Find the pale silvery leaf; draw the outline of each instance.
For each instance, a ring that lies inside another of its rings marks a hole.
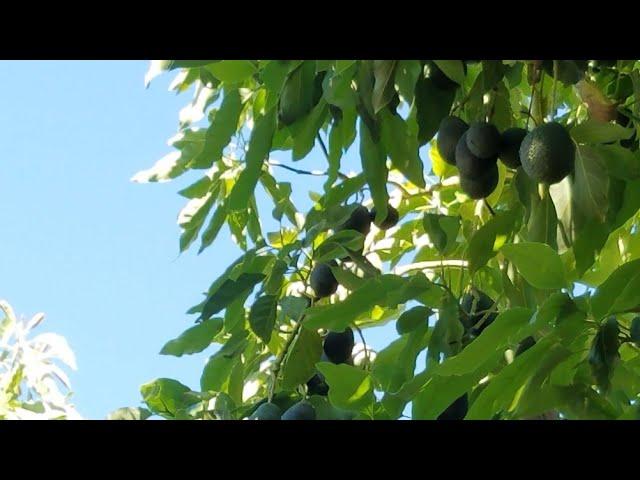
[[[48,357],[58,359],[74,370],[77,370],[75,356],[66,339],[60,335],[53,333],[43,333],[31,340],[31,345],[42,344],[47,345],[52,348],[48,353]]]

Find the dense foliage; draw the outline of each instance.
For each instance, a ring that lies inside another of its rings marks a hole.
[[[194,100],[181,112],[179,134],[170,142],[175,150],[133,180],[140,182],[165,182],[190,171],[202,171],[201,179],[179,193],[188,200],[179,217],[181,252],[199,241],[199,252],[211,246],[225,224],[242,253],[209,287],[204,299],[189,310],[197,323],[163,347],[161,354],[179,356],[222,345],[206,362],[198,392],[173,379],[155,379],[140,388],[146,408],[120,410],[125,418],[145,418],[153,414],[172,419],[314,418],[319,419],[399,419],[408,406],[412,418],[523,419],[549,413],[568,419],[637,418],[640,387],[640,241],[637,233],[640,204],[640,154],[637,147],[640,124],[640,61],[615,60],[503,61],[467,60],[153,61],[146,81],[166,70],[178,71],[171,88],[180,92],[195,88]],[[313,151],[324,154],[323,165],[313,166],[325,177],[324,190],[309,193],[313,207],[300,212],[290,197],[293,189],[307,189],[302,175],[298,184],[280,180],[271,152],[290,151],[292,161],[283,166],[310,175],[295,165]],[[377,353],[361,346],[367,330],[394,321],[399,337]],[[359,150],[361,172],[348,176],[341,171],[341,159],[350,148]],[[268,193],[274,205],[270,213],[255,201],[258,187]],[[426,351],[426,364],[416,364],[419,353]]]
[[[76,369],[75,356],[64,338],[57,334],[44,332],[32,337],[33,330],[44,322],[44,314],[38,313],[30,319],[24,320],[17,317],[12,308],[6,301],[0,299],[0,419],[17,420],[81,419],[71,400],[71,387],[65,368]]]

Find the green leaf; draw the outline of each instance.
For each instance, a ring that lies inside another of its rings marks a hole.
[[[224,149],[229,143],[233,135],[237,131],[238,122],[242,108],[242,103],[240,94],[237,89],[226,90],[220,109],[216,113],[206,133],[205,142],[202,151],[198,154],[189,162],[188,167],[196,169],[207,168],[211,167],[214,162],[220,160]]]
[[[280,120],[286,125],[291,125],[303,118],[310,112],[313,107],[313,98],[315,71],[315,61],[304,61],[301,65],[294,69],[287,78],[281,91],[278,112]]]
[[[459,312],[459,306],[457,300],[448,294],[444,297],[442,306],[438,312],[438,319],[433,329],[427,352],[429,361],[434,361],[439,364],[441,354],[448,356],[456,355],[462,347],[462,339],[464,332],[464,327],[460,319]]]
[[[213,63],[221,62],[218,60],[163,60],[162,63],[163,69],[170,70],[185,68],[196,68],[209,65]]]
[[[435,175],[441,178],[446,178],[455,175],[457,171],[456,167],[449,164],[442,158],[438,150],[437,145],[437,139],[433,138],[429,144],[429,155],[433,172]]]
[[[485,93],[492,89],[504,76],[505,71],[505,67],[501,60],[482,60],[482,70],[481,75],[477,78],[481,81],[482,89],[482,93]]]
[[[241,82],[249,78],[256,72],[256,68],[252,62],[247,60],[223,60],[218,62],[206,65],[205,68],[217,78],[221,81],[228,84],[233,84]]]
[[[640,303],[640,297],[637,295],[640,288],[640,259],[636,259],[621,266],[612,273],[597,289],[591,300],[591,306],[593,314],[597,318],[601,318],[606,315],[625,311],[637,307]]]
[[[302,328],[292,344],[284,361],[282,369],[282,388],[286,390],[291,390],[300,385],[306,382],[314,375],[316,363],[319,361],[322,353],[322,340],[319,334],[313,330]]]
[[[276,320],[277,306],[277,295],[266,295],[257,299],[251,307],[249,315],[249,323],[252,330],[264,343],[269,343]]]
[[[557,225],[558,221],[554,203],[547,191],[541,200],[533,203],[528,225],[528,235],[527,239],[532,242],[545,243],[555,250],[557,250]]]
[[[296,161],[305,157],[312,149],[315,144],[317,134],[324,123],[328,112],[328,103],[322,98],[319,103],[314,107],[310,114],[300,121],[290,127],[294,141],[292,160]]]
[[[394,75],[397,60],[374,60],[373,65],[373,70],[375,79],[372,97],[372,104],[375,115],[377,113],[389,104],[395,93],[394,82]]]
[[[395,115],[388,110],[384,110],[378,114],[380,126],[381,141],[391,160],[392,165],[401,172],[413,183],[421,188],[425,187],[423,164],[418,154],[418,148],[417,139],[411,135],[404,120],[397,115]]]
[[[215,202],[215,195],[209,194],[204,197],[190,200],[184,208],[180,211],[178,222],[183,230],[180,239],[180,252],[184,252],[193,242],[197,236],[212,206]]]
[[[280,300],[280,305],[283,312],[286,316],[296,321],[298,321],[301,317],[307,307],[309,303],[308,299],[304,297],[286,296]]]
[[[508,409],[517,393],[536,372],[540,366],[543,358],[551,358],[558,363],[569,356],[571,352],[561,345],[553,344],[549,341],[542,340],[515,358],[513,362],[502,369],[498,374],[494,376],[472,404],[466,417],[469,420],[477,420],[490,419],[496,412]]]
[[[264,283],[264,290],[266,294],[271,295],[277,295],[279,292],[284,282],[284,275],[288,267],[287,263],[285,261],[278,259],[275,263],[268,275]]]
[[[225,205],[219,205],[214,214],[210,220],[208,225],[201,237],[201,245],[198,251],[200,253],[213,243],[224,223],[227,218],[227,210]]]
[[[214,294],[209,297],[203,307],[202,311],[201,318],[206,319],[226,308],[235,299],[250,291],[266,277],[261,273],[242,273],[236,280],[226,279],[222,285],[216,290]]]
[[[409,104],[413,102],[415,87],[417,81],[422,72],[422,67],[419,60],[398,60],[395,75],[395,81],[398,87],[399,92],[403,99]]]
[[[414,105],[416,109],[416,119],[418,126],[418,137],[419,145],[423,145],[429,142],[433,137],[437,131],[440,123],[443,118],[448,115],[455,96],[455,91],[443,91],[437,88],[433,83],[431,79],[420,77],[416,83]]]
[[[593,144],[613,142],[629,138],[634,131],[613,123],[606,123],[590,119],[574,127],[570,130],[570,134],[577,143]]]
[[[339,74],[345,71],[349,68],[355,63],[358,61],[356,60],[336,60],[335,67],[336,74]]]
[[[205,175],[205,176],[195,182],[189,186],[179,191],[178,194],[186,198],[191,199],[199,198],[203,197],[208,193],[211,188],[213,181],[210,177]]]
[[[583,146],[579,146],[576,151],[575,166],[575,175],[573,189],[573,196],[575,208],[579,210],[585,218],[592,218],[600,221],[604,221],[608,205],[608,197],[609,179],[605,163],[596,150]]]
[[[175,418],[178,411],[192,404],[197,402],[185,394],[192,392],[189,388],[176,380],[165,378],[160,378],[144,384],[139,388],[144,401],[152,412],[167,418]]]
[[[202,351],[210,345],[214,338],[222,328],[222,318],[211,318],[200,323],[186,330],[178,337],[166,343],[160,352],[161,355],[171,355],[179,357],[185,354],[194,354]]]
[[[155,163],[151,168],[138,172],[132,177],[131,181],[136,183],[159,182],[167,181],[181,175],[187,170],[187,166],[193,157],[199,154],[204,145],[204,138],[207,132],[200,130],[187,129],[178,133],[175,137],[171,139],[170,145],[179,151],[174,151],[166,155]]]
[[[256,119],[250,140],[248,150],[245,156],[245,166],[227,199],[227,205],[230,210],[245,210],[261,174],[264,162],[268,157],[271,147],[272,140],[276,126],[276,119],[275,110],[271,109],[262,117]]]
[[[470,375],[447,377],[443,377],[436,375],[430,377],[413,399],[411,414],[413,420],[434,420],[455,400],[470,390],[479,379],[479,374],[468,374]]]
[[[329,399],[332,405],[342,409],[354,411],[361,411],[372,405],[375,401],[372,379],[366,371],[344,364],[336,365],[326,362],[320,362],[317,366],[329,386]]]
[[[440,254],[444,254],[452,248],[455,244],[460,225],[460,218],[451,216],[427,213],[423,217],[423,226],[430,239]]]
[[[562,261],[556,252],[547,245],[533,242],[523,242],[516,244],[509,244],[502,247],[501,251],[515,266],[527,282],[536,288],[543,289],[556,289],[563,288],[566,283]]]
[[[360,251],[364,245],[364,236],[359,232],[352,230],[345,230],[336,233],[330,237],[317,247],[314,258],[318,262],[326,262],[347,255],[349,251]]]
[[[434,313],[430,308],[423,306],[416,306],[402,313],[396,323],[396,329],[399,335],[403,335],[411,332],[415,330],[420,326],[428,323],[429,317]]]
[[[314,306],[307,311],[307,316],[303,325],[308,328],[327,328],[333,330],[340,331],[347,327],[360,315],[369,311],[376,305],[383,307],[394,308],[399,304],[418,297],[431,288],[431,284],[423,274],[417,274],[408,278],[387,274],[371,278],[365,281],[360,288],[354,291],[342,302],[330,305]]]
[[[112,412],[108,415],[107,420],[145,420],[151,416],[152,412],[144,408],[132,407],[123,407],[125,408],[120,408]]]
[[[590,147],[604,163],[609,174],[613,177],[622,180],[635,180],[640,178],[640,156],[632,151],[617,144],[611,145],[599,145]]]
[[[586,222],[574,241],[573,245],[573,249],[576,262],[576,272],[581,277],[594,263],[597,254],[605,244],[609,235],[609,231],[605,224],[595,220],[590,220]]]
[[[364,174],[371,191],[373,202],[377,212],[377,219],[382,220],[386,218],[388,202],[389,198],[386,186],[388,171],[386,164],[386,155],[380,143],[375,143],[368,128],[361,119],[359,128],[361,138],[360,149],[361,161]]]
[[[464,65],[462,61],[458,60],[434,60],[434,62],[443,73],[452,80],[460,85],[464,84],[465,76],[464,69]]]
[[[412,378],[415,370],[417,356],[427,345],[429,337],[426,318],[423,318],[421,325],[417,326],[413,331],[392,342],[389,346],[378,352],[372,366],[371,374],[384,392],[395,392],[407,381]]]
[[[469,241],[468,248],[469,269],[472,274],[486,264],[496,254],[500,244],[504,243],[507,237],[515,228],[518,217],[520,213],[520,209],[515,209],[504,212],[499,212],[479,229],[475,233]]]
[[[240,356],[247,346],[247,331],[240,331],[240,334],[235,334],[225,343],[221,349],[209,358],[202,372],[200,380],[200,387],[203,392],[209,391],[226,393],[232,396],[233,390],[232,374],[237,364],[241,364],[241,360]]]

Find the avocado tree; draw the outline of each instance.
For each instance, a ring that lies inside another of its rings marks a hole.
[[[153,415],[174,419],[399,419],[407,411],[413,419],[524,419],[536,417],[574,419],[626,419],[639,418],[640,366],[640,239],[637,234],[640,204],[640,61],[630,60],[221,60],[153,61],[146,80],[169,70],[178,74],[171,87],[180,92],[194,88],[194,99],[181,113],[179,134],[172,140],[173,152],[133,179],[138,182],[163,182],[193,170],[202,172],[197,181],[179,193],[188,200],[179,217],[181,252],[198,243],[199,252],[211,246],[225,225],[238,246],[239,255],[189,311],[195,324],[163,347],[161,354],[179,356],[213,349],[195,390],[174,379],[160,378],[141,386],[145,408],[126,410],[131,419]],[[366,331],[394,321],[398,336],[376,352],[366,345]],[[343,172],[344,156],[355,151],[361,164],[356,172]],[[296,163],[318,151],[323,160],[308,171]],[[323,176],[322,191],[309,191],[306,175]],[[309,205],[294,204],[292,192],[302,190],[310,197]],[[283,168],[300,174],[298,182],[282,181]],[[273,152],[290,154],[290,162],[275,162]],[[265,191],[273,205],[256,201]]]
[[[46,332],[33,336],[33,331],[43,323],[45,317],[43,313],[38,313],[29,319],[22,319],[17,316],[9,303],[0,299],[0,420],[27,420],[82,419],[71,402],[72,393],[69,379],[65,370],[69,368],[76,370],[75,356],[64,337],[54,333]]]

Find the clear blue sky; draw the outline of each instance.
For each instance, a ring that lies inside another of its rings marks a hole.
[[[148,61],[0,61],[0,142],[2,153],[0,175],[2,243],[0,250],[0,298],[7,299],[18,313],[30,316],[42,310],[47,316],[40,329],[65,335],[77,356],[78,371],[71,374],[75,405],[85,418],[102,418],[118,407],[139,405],[139,385],[156,377],[174,377],[197,391],[201,370],[212,349],[197,355],[178,358],[157,355],[163,344],[193,324],[193,318],[185,315],[185,310],[201,301],[201,294],[239,252],[224,229],[214,246],[199,256],[192,250],[178,257],[179,230],[175,219],[186,200],[175,193],[199,177],[189,176],[167,184],[138,185],[130,182],[131,176],[171,151],[165,142],[177,132],[179,110],[191,99],[191,92],[179,95],[166,90],[174,75],[166,74],[155,79],[147,91],[143,83]],[[294,181],[294,201],[303,205],[308,187],[320,191],[322,182],[277,170],[278,177]],[[364,333],[375,349],[387,344],[395,332],[392,323],[386,327]],[[295,166],[321,170],[325,162],[316,153]],[[349,165],[357,166],[357,146],[350,151]],[[289,162],[288,154],[274,155],[277,160]],[[268,216],[272,206],[261,204],[262,212]]]

